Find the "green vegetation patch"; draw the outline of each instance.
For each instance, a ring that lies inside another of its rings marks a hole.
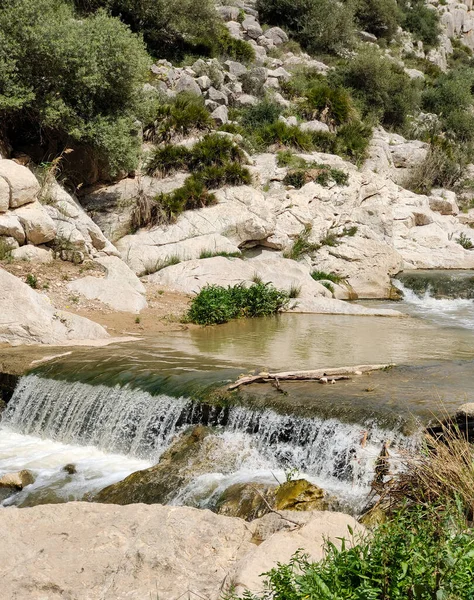
[[[200,325],[212,325],[225,323],[233,319],[244,317],[259,317],[273,315],[285,310],[288,306],[290,297],[287,292],[276,289],[273,285],[259,281],[246,288],[243,284],[226,287],[214,285],[205,286],[192,301],[191,306],[187,314],[187,320]]]

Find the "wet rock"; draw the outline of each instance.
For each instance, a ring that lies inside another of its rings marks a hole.
[[[70,464],[66,464],[63,468],[64,471],[69,474],[72,475],[77,473],[77,469],[75,464],[69,463]]]
[[[22,470],[18,472],[6,474],[0,477],[0,487],[7,488],[11,488],[15,490],[21,490],[28,485],[34,483],[35,479],[31,471],[27,470]]]
[[[329,500],[323,490],[303,479],[283,483],[282,485],[269,484],[245,483],[232,485],[221,495],[217,503],[217,512],[224,515],[243,518],[249,522],[274,510],[299,511],[326,510],[329,506]]]
[[[204,442],[212,430],[202,426],[198,426],[185,434],[180,438],[162,455],[158,464],[148,469],[133,473],[122,481],[111,485],[101,491],[94,497],[94,501],[99,502],[124,505],[134,503],[154,504],[159,503],[164,504],[170,500],[174,493],[202,471],[206,472],[210,464],[203,459]]]

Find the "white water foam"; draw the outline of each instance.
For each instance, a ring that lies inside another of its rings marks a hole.
[[[446,299],[434,298],[431,294],[429,288],[421,297],[410,289],[406,287],[398,280],[393,280],[394,286],[402,292],[404,301],[410,309],[411,314],[417,315],[442,325],[460,327],[468,329],[474,329],[474,301],[470,299]]]

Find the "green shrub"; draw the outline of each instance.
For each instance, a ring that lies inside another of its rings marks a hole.
[[[101,7],[118,17],[134,31],[142,36],[151,54],[160,58],[182,59],[186,54],[203,54],[210,55],[216,51],[216,45],[223,28],[216,12],[213,0],[203,0],[199,2],[191,0],[134,0],[74,0],[75,5],[87,15]]]
[[[333,283],[338,284],[344,281],[344,278],[337,275],[333,273],[328,273],[321,271],[316,270],[311,273],[311,277],[317,281],[328,281]]]
[[[292,245],[290,249],[284,252],[284,257],[294,260],[298,260],[305,255],[312,252],[317,251],[321,245],[312,243],[309,240],[312,230],[312,225],[307,224],[302,232],[297,236]]]
[[[431,600],[435,599],[463,600],[474,597],[474,531],[466,527],[466,522],[457,505],[448,503],[435,506],[425,506],[398,512],[384,524],[378,527],[371,536],[356,539],[349,528],[346,539],[352,541],[353,547],[343,540],[340,548],[331,542],[326,542],[326,556],[320,563],[313,563],[299,551],[288,564],[280,564],[267,574],[266,591],[260,596],[246,595],[247,600],[265,599],[284,600],[383,600]]]
[[[348,121],[353,113],[353,108],[351,98],[348,92],[344,88],[338,87],[333,88],[327,84],[314,84],[305,91],[306,102],[302,106],[304,116],[308,120],[319,118],[323,113],[327,121],[331,122],[335,125],[339,125]]]
[[[38,281],[36,276],[35,275],[30,273],[31,274],[27,274],[26,278],[26,282],[31,288],[36,289],[37,289],[38,285]]]
[[[278,119],[282,112],[281,106],[266,99],[257,104],[249,107],[242,110],[241,115],[240,122],[243,127],[249,130],[253,130],[257,128],[275,123]]]
[[[304,168],[293,170],[288,172],[283,181],[284,185],[290,185],[298,189],[310,181],[314,181],[323,186],[327,186],[332,180],[338,185],[347,185],[348,181],[348,175],[344,172],[338,169],[333,168],[327,165],[314,163],[307,163],[306,161],[302,160]]]
[[[174,100],[160,105],[153,123],[145,130],[145,138],[156,143],[163,141],[169,141],[174,135],[185,136],[194,130],[203,131],[210,129],[212,122],[209,112],[205,106],[203,97],[188,93],[181,93]]]
[[[423,0],[398,0],[402,13],[401,20],[401,24],[404,29],[409,31],[414,35],[415,39],[420,40],[428,47],[437,47],[441,30],[438,12],[429,8]]]
[[[218,252],[210,250],[202,250],[199,257],[201,259],[206,259],[216,257],[223,257],[230,258],[241,257],[241,252],[230,252],[220,251]]]
[[[307,151],[311,150],[315,147],[312,134],[304,131],[296,126],[290,126],[280,120],[273,123],[259,128],[254,132],[253,136],[257,146],[266,147],[275,144],[288,147],[292,147],[300,150]]]
[[[288,186],[293,186],[294,188],[299,189],[304,186],[307,182],[307,172],[301,168],[300,170],[292,171],[286,174],[283,180],[283,183]]]
[[[355,97],[359,99],[364,116],[373,115],[378,118],[383,125],[390,127],[400,127],[404,125],[408,115],[414,112],[419,105],[420,99],[420,91],[417,83],[412,81],[398,64],[376,52],[372,49],[368,50],[364,49],[353,59],[348,61],[338,68],[334,77],[345,86],[351,89]]]
[[[165,176],[174,171],[186,168],[188,164],[190,156],[190,152],[186,147],[178,145],[166,144],[165,146],[157,147],[152,150],[146,164],[146,172],[152,176],[158,174]]]
[[[469,250],[471,250],[474,246],[473,242],[472,241],[466,234],[462,233],[461,233],[459,237],[456,240],[457,243],[461,245],[464,249]]]
[[[242,163],[244,160],[244,155],[241,149],[227,136],[215,134],[211,134],[206,136],[194,145],[190,154],[189,169],[193,171],[210,166],[222,166],[229,163]]]
[[[243,317],[257,317],[273,315],[287,308],[289,301],[289,296],[287,292],[278,290],[271,285],[259,282],[247,287],[242,284],[227,288],[215,285],[205,286],[193,300],[187,315],[187,320],[200,325],[211,325],[225,323],[233,319]]]
[[[397,0],[356,0],[355,5],[355,17],[361,29],[382,38],[392,39],[396,33],[400,22],[401,14],[398,7]]]
[[[440,187],[448,189],[456,188],[461,182],[463,178],[464,169],[468,162],[468,158],[463,149],[453,145],[448,144],[443,141],[439,142],[435,141],[431,146],[428,154],[423,162],[413,168],[404,185],[408,189],[420,194],[430,194],[433,187]]]
[[[147,119],[151,108],[142,91],[147,76],[149,60],[141,40],[119,21],[100,11],[90,17],[78,19],[69,3],[61,0],[4,0],[0,6],[0,119],[6,126],[6,134],[15,145],[24,144],[42,146],[46,155],[59,154],[66,148],[81,146],[100,160],[111,174],[134,169],[137,164],[140,142],[137,132],[136,119]]]
[[[355,31],[352,7],[350,3],[340,3],[329,0],[258,0],[256,6],[262,21],[271,25],[284,25],[295,39],[306,49],[311,52],[338,52],[345,48],[350,48],[354,45]]]
[[[351,121],[338,128],[336,139],[336,145],[335,152],[344,157],[359,163],[366,157],[367,150],[372,136],[372,127],[359,121]]]

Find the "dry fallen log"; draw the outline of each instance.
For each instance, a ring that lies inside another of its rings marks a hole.
[[[227,387],[229,391],[245,385],[256,383],[266,383],[273,382],[288,381],[318,381],[322,383],[331,383],[340,380],[349,380],[351,375],[361,375],[368,372],[389,368],[395,366],[384,364],[382,365],[361,365],[353,367],[344,367],[324,369],[319,369],[307,371],[292,371],[273,373],[262,372],[256,375],[242,376],[234,383]]]

